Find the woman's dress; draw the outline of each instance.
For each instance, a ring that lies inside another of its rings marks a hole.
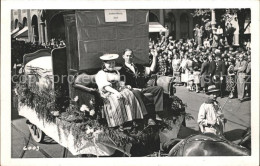
[[[173,59],[172,63],[173,73],[173,77],[175,78],[174,82],[179,83],[181,82],[181,75],[179,70],[178,72],[181,63],[181,59]]]
[[[234,69],[234,65],[230,65],[227,71],[228,75],[227,74],[226,85],[226,91],[230,92],[233,91],[234,93],[235,87],[235,76]]]
[[[97,73],[96,78],[96,85],[97,83],[102,99],[103,97],[104,105],[104,111],[107,121],[109,127],[114,127],[122,125],[126,122],[131,121],[137,119],[143,119],[143,114],[141,110],[146,109],[144,104],[143,103],[138,101],[138,100],[134,95],[132,91],[126,88],[120,89],[119,83],[120,79],[120,75],[118,71],[110,72],[102,70]],[[115,89],[117,90],[122,94],[123,98],[119,99],[113,94],[109,92],[104,89],[105,86],[110,86]]]

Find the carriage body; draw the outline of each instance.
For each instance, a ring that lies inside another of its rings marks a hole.
[[[94,129],[90,127],[99,119],[98,114],[93,117],[87,118],[92,124],[86,121],[85,113],[79,111],[75,111],[75,108],[79,109],[82,104],[96,111],[102,113],[102,100],[95,84],[94,79],[96,73],[102,67],[98,57],[107,52],[121,54],[126,47],[135,50],[138,62],[144,65],[148,64],[148,56],[149,50],[148,46],[149,36],[148,28],[149,24],[148,15],[148,10],[124,10],[126,13],[126,21],[120,22],[106,22],[106,16],[104,10],[84,11],[68,11],[63,13],[65,23],[66,47],[52,50],[46,49],[40,50],[34,53],[24,55],[23,63],[22,74],[27,80],[25,87],[20,87],[21,93],[23,88],[30,92],[23,96],[24,100],[19,100],[18,107],[19,115],[23,116],[29,120],[28,125],[35,141],[39,142],[43,140],[44,133],[66,148],[71,151],[73,155],[88,154],[92,154],[98,156],[112,156],[117,149],[127,155],[132,155],[125,148],[133,145],[130,141],[115,143],[113,139],[104,139],[104,134],[106,129],[110,133],[115,131],[101,127]],[[158,85],[164,88],[166,99],[166,109],[170,108],[172,102],[171,98],[175,92],[173,85],[173,81],[171,77],[156,77],[150,81],[150,86]],[[160,133],[163,135],[165,141],[169,140],[173,137],[171,129],[166,129],[162,132],[156,127],[155,129],[149,129],[150,133],[142,138],[147,142],[144,148],[149,148],[150,152],[158,150],[158,146],[150,148],[154,141],[158,141]],[[91,80],[84,84],[80,81],[83,76]],[[177,123],[182,123],[184,117],[181,116]],[[171,119],[176,115],[165,113]],[[123,60],[119,58],[117,65],[122,64]],[[32,101],[35,96],[38,96],[38,102]],[[44,58],[46,67],[40,63]],[[74,122],[80,121],[80,125]],[[124,134],[120,139],[125,138]],[[35,79],[36,75],[40,77]],[[34,78],[36,82],[31,81]],[[27,99],[29,95],[31,100]]]

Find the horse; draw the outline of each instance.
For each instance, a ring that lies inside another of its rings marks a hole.
[[[244,135],[239,144],[235,144],[227,140],[227,139],[222,136],[218,136],[211,133],[207,133],[188,136],[187,138],[183,139],[175,139],[171,140],[163,145],[163,149],[166,153],[167,152],[169,151],[168,156],[249,156],[251,151],[241,145],[246,145],[249,147],[248,145],[251,144],[251,130]]]

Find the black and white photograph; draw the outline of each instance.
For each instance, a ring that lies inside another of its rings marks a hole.
[[[5,52],[5,59],[1,50],[1,145],[10,149],[1,148],[3,165],[44,165],[45,159],[50,158],[45,165],[83,165],[95,163],[99,160],[100,164],[139,165],[192,165],[197,162],[202,165],[258,165],[259,155],[259,25],[259,8],[253,7],[258,2],[235,4],[221,7],[192,5],[196,2],[186,1],[182,4],[172,1],[160,6],[158,1],[144,3],[128,6],[123,3],[114,8],[104,1],[101,7],[83,6],[78,7],[64,5],[59,7],[44,4],[30,7],[9,4],[2,19],[8,17],[1,26],[1,32],[5,28],[5,39],[1,38],[1,47]],[[149,3],[153,4],[149,9]]]

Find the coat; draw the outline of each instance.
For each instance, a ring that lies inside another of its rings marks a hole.
[[[216,61],[216,66],[215,75],[222,77],[226,74],[226,67],[224,62],[220,60],[221,61]]]
[[[129,68],[124,64],[120,70],[119,71],[121,76],[121,80],[124,79],[125,83],[125,85],[129,85],[133,88],[145,88],[148,80],[149,80],[150,76],[149,75],[145,75],[145,66],[144,66],[140,64],[136,64],[134,65],[135,71],[135,73]]]

